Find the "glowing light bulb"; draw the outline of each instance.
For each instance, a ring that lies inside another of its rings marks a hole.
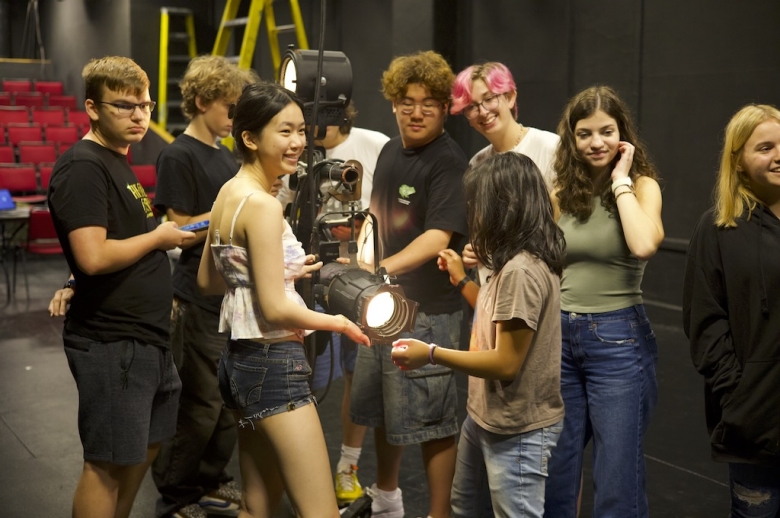
[[[383,292],[372,298],[368,303],[366,311],[366,325],[371,328],[380,328],[390,321],[395,312],[395,301],[391,293]]]
[[[283,87],[293,92],[296,92],[297,84],[297,72],[294,61],[290,59],[285,62],[283,71],[282,76]]]

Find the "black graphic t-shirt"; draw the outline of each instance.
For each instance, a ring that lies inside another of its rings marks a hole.
[[[70,268],[76,280],[76,293],[66,316],[65,329],[84,337],[103,342],[134,338],[158,346],[168,347],[172,292],[170,268],[166,253],[159,250],[152,251],[130,266],[109,274],[89,275],[78,269],[68,237],[69,233],[82,227],[97,226],[106,228],[108,240],[123,240],[152,231],[157,227],[150,202],[128,163],[125,155],[116,153],[92,141],[82,140],[73,145],[58,159],[53,170],[48,195],[48,200],[57,233]]]
[[[465,201],[462,184],[463,175],[468,166],[465,154],[446,132],[427,144],[417,148],[404,149],[400,137],[393,138],[382,149],[376,165],[370,208],[378,220],[381,258],[386,258],[399,252],[430,228],[453,232],[449,247],[457,251],[462,250],[468,233]],[[420,303],[420,311],[429,314],[453,313],[461,308],[459,291],[449,283],[448,273],[439,271],[435,257],[414,270],[396,277],[407,297]]]

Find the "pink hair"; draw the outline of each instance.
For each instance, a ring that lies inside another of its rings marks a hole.
[[[452,102],[450,113],[454,115],[460,114],[467,106],[473,102],[472,93],[472,86],[474,81],[479,79],[483,80],[490,91],[495,94],[503,94],[516,91],[516,85],[509,69],[501,63],[495,62],[488,62],[483,64],[470,66],[458,74],[454,82],[452,92]],[[517,117],[517,105],[516,102],[513,111],[515,118]]]

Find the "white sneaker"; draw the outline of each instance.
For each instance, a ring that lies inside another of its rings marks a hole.
[[[366,493],[372,498],[371,514],[372,518],[404,518],[404,511],[401,488],[396,489],[394,498],[388,498],[380,494],[375,483],[371,487],[366,489]]]

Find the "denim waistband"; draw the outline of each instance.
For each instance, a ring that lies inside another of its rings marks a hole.
[[[293,340],[282,342],[265,343],[241,339],[237,340],[229,339],[227,343],[228,352],[232,354],[237,354],[257,352],[262,352],[266,354],[270,352],[283,353],[290,353],[299,350],[304,350],[304,346],[300,342]]]
[[[648,321],[643,304],[638,304],[633,306],[612,311],[600,313],[584,313],[561,311],[562,317],[568,319],[569,322],[582,321],[594,322],[616,320],[622,320],[635,318],[641,322]]]

